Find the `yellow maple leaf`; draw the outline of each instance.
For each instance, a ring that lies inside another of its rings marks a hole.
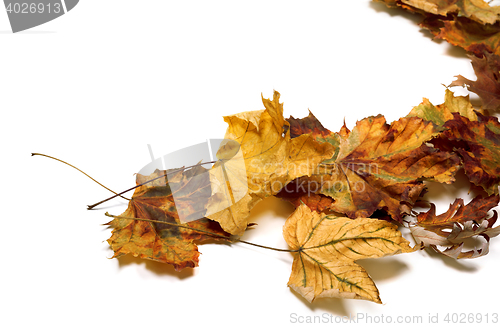
[[[311,210],[305,205],[301,205],[296,210],[287,220],[283,229],[284,238],[292,250],[296,250],[288,285],[310,302],[320,297],[334,297],[370,300],[377,303],[381,303],[378,290],[366,271],[354,261],[361,259],[376,258],[406,252],[412,252],[409,242],[403,238],[395,225],[386,221],[367,218],[352,219],[333,215],[320,214]]]
[[[221,160],[213,167],[210,176],[212,185],[219,186],[213,188],[212,196],[207,206],[207,218],[219,222],[225,231],[234,235],[241,235],[247,227],[250,210],[257,203],[265,197],[276,194],[290,181],[301,176],[310,176],[319,163],[325,159],[332,157],[334,151],[331,144],[317,142],[311,135],[307,134],[291,139],[290,135],[289,124],[283,117],[283,104],[279,102],[280,94],[274,91],[273,99],[262,99],[266,110],[252,111],[224,117],[229,126],[224,139],[238,142],[239,148],[237,152],[242,156],[243,161],[233,160],[236,164],[232,165],[228,162]],[[247,193],[241,195],[242,189]]]

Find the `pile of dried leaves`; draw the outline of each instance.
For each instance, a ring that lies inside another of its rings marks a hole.
[[[494,227],[498,214],[489,212],[500,202],[498,188],[500,181],[500,124],[495,117],[487,115],[485,109],[500,109],[500,8],[492,7],[480,0],[402,1],[382,0],[390,7],[401,7],[424,16],[422,24],[436,36],[470,51],[478,81],[470,81],[460,76],[449,86],[466,85],[484,101],[481,110],[475,110],[468,97],[456,96],[447,88],[444,103],[435,106],[426,99],[399,120],[389,123],[380,115],[361,119],[351,130],[345,125],[337,132],[328,131],[311,113],[303,119],[284,118],[279,92],[275,92],[272,99],[263,99],[264,110],[245,112],[225,117],[228,127],[224,138],[235,142],[223,144],[217,154],[219,159],[209,171],[201,166],[167,171],[156,170],[151,176],[137,175],[137,186],[125,212],[111,220],[112,235],[108,241],[116,257],[128,254],[173,265],[177,270],[198,265],[199,252],[195,243],[202,240],[221,240],[229,242],[245,242],[240,238],[251,224],[250,211],[260,201],[269,196],[276,196],[292,203],[297,208],[284,224],[283,235],[294,258],[291,274],[288,285],[309,301],[323,297],[357,298],[381,303],[378,290],[366,271],[355,262],[360,259],[382,257],[429,247],[442,254],[456,259],[477,257],[487,254],[489,239],[500,234],[500,227]],[[462,199],[456,199],[447,212],[437,216],[434,204],[430,204],[427,212],[416,213],[414,206],[425,204],[422,197],[426,190],[426,181],[450,184],[461,168],[473,186],[484,192],[465,205]],[[399,227],[408,227],[417,245],[412,248],[402,236]],[[472,238],[481,243],[478,247],[468,250],[463,245]],[[180,219],[181,210],[183,217],[196,214],[205,218],[185,222]],[[242,157],[238,165],[230,160],[237,152]]]
[[[206,169],[200,166],[187,170],[177,170],[166,176],[167,172],[158,170],[150,176],[137,175],[138,185],[126,211],[109,223],[114,228],[109,242],[117,257],[127,254],[171,264],[177,269],[197,266],[199,254],[194,241],[210,239],[237,241],[250,224],[250,210],[265,197],[274,196],[287,200],[296,206],[296,210],[285,223],[283,235],[295,257],[288,285],[310,301],[320,297],[362,298],[380,303],[378,290],[364,269],[354,262],[359,259],[380,257],[413,251],[423,246],[428,246],[445,255],[455,258],[474,258],[488,253],[488,240],[500,233],[500,227],[493,227],[497,216],[489,217],[489,211],[498,204],[500,127],[498,120],[475,111],[467,97],[456,96],[446,89],[445,103],[435,106],[425,99],[406,116],[389,124],[382,115],[362,119],[351,131],[344,125],[339,132],[328,131],[310,112],[309,117],[284,119],[279,93],[275,92],[273,100],[263,99],[265,110],[246,112],[223,118],[229,125],[224,139],[237,141],[246,165],[233,167],[221,158],[207,174],[199,174]],[[426,212],[416,214],[412,209],[426,190],[425,180],[451,184],[462,167],[471,183],[484,189],[487,196],[478,196],[465,206],[462,199],[457,199],[443,215],[436,215],[434,205]],[[191,213],[202,212],[206,218],[184,223],[179,219],[178,210]],[[412,249],[397,228],[402,225],[409,228],[418,246]],[[464,242],[470,238],[478,238],[482,242],[480,248],[464,251]],[[232,181],[246,179],[245,195],[235,196],[241,189]],[[216,168],[223,165],[226,176]],[[231,197],[241,199],[231,204]],[[196,190],[181,194],[185,189]],[[196,180],[191,176],[205,176]],[[225,151],[222,147],[217,156]],[[194,181],[196,186],[188,187]]]

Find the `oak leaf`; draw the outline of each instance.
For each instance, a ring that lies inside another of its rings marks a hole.
[[[119,257],[127,254],[146,259],[172,264],[177,271],[187,267],[197,267],[199,254],[195,241],[224,238],[227,234],[220,227],[218,223],[204,218],[183,224],[186,228],[170,224],[181,224],[178,211],[183,210],[186,217],[191,213],[197,216],[204,214],[206,203],[211,193],[209,176],[205,168],[198,166],[186,171],[178,171],[172,170],[167,179],[167,171],[157,170],[149,176],[137,175],[137,185],[142,184],[150,180],[156,179],[136,188],[125,212],[118,216],[109,223],[113,229],[112,236],[107,240],[114,253],[113,257]],[[186,189],[192,190],[188,193],[182,193]],[[130,218],[137,218],[142,220],[135,220]],[[163,224],[157,221],[168,223]]]
[[[443,129],[433,123],[416,117],[403,118],[388,125],[383,116],[369,117],[357,122],[356,127],[351,131],[344,125],[339,133],[333,133],[322,127],[315,117],[311,114],[303,119],[290,119],[291,131],[309,132],[318,140],[333,144],[337,142],[338,146],[333,157],[322,162],[311,176],[298,179],[297,184],[315,185],[314,189],[308,188],[309,192],[323,195],[333,198],[330,210],[343,213],[352,218],[370,216],[377,210],[386,210],[394,220],[401,221],[402,214],[407,214],[414,203],[425,187],[421,179],[425,178],[441,182],[450,183],[454,180],[454,175],[459,167],[459,158],[452,153],[439,151],[428,146],[426,142],[439,135]],[[291,193],[283,198],[292,199]],[[304,195],[297,193],[298,198]]]
[[[482,108],[486,110],[496,110],[500,109],[500,56],[485,52],[482,58],[472,55],[468,56],[471,58],[473,68],[477,77],[476,81],[469,80],[460,75],[458,75],[456,80],[452,82],[449,86],[467,86],[468,90],[477,94],[482,99]]]
[[[206,217],[220,223],[223,229],[227,232],[234,235],[241,235],[246,229],[251,208],[264,198],[276,194],[290,181],[301,176],[309,176],[320,162],[333,155],[333,149],[330,144],[317,142],[309,135],[305,134],[295,138],[290,138],[289,123],[283,118],[283,104],[279,102],[280,94],[274,91],[273,100],[262,98],[265,110],[247,112],[224,117],[224,119],[229,125],[224,138],[238,142],[244,161],[244,167],[235,168],[232,173],[247,179],[248,193],[235,203],[223,209],[220,202],[230,197],[232,193],[238,191],[230,186],[214,190],[213,195],[208,204],[207,209],[210,214]],[[212,174],[213,184],[223,185],[225,181],[221,180],[221,175]]]
[[[353,219],[311,211],[306,205],[301,205],[296,210],[287,220],[283,229],[284,238],[291,249],[295,250],[291,276],[288,285],[310,302],[322,297],[334,297],[360,299],[381,303],[378,290],[366,271],[354,261],[367,258],[377,258],[400,253],[413,251],[394,224],[376,219],[362,218]]]
[[[436,210],[435,205],[431,203],[431,207],[429,211],[418,214],[416,222],[410,226],[410,230],[417,243],[432,247],[435,251],[456,259],[467,258],[474,258],[488,254],[489,239],[500,234],[500,227],[492,228],[497,219],[497,212],[495,211],[493,216],[488,219],[489,211],[497,206],[500,199],[498,195],[493,195],[486,198],[479,196],[473,199],[469,204],[465,205],[462,199],[456,199],[447,211],[440,215],[436,215]],[[483,241],[480,248],[464,252],[464,242],[468,239],[477,236],[482,236]],[[444,250],[440,250],[438,246],[448,247]]]

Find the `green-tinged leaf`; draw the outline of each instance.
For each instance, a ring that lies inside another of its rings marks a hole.
[[[439,126],[443,126],[446,121],[453,119],[453,113],[456,112],[472,121],[477,121],[477,116],[475,111],[469,100],[469,97],[459,96],[455,97],[451,91],[447,89],[445,96],[445,103],[435,106],[426,99],[425,98],[421,104],[413,108],[411,112],[406,117],[418,117],[428,121],[431,121]]]

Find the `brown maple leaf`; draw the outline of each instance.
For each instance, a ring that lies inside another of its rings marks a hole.
[[[400,253],[413,251],[408,242],[401,235],[396,226],[390,222],[367,218],[352,219],[335,215],[320,214],[311,210],[305,205],[301,205],[296,210],[287,220],[283,228],[283,235],[290,248],[295,251],[291,274],[288,285],[310,302],[322,297],[334,297],[360,299],[381,303],[378,290],[366,271],[354,261],[369,258],[377,258]]]
[[[498,164],[500,161],[500,124],[496,117],[488,116],[484,116],[478,113],[478,121],[471,121],[457,113],[453,113],[454,118],[448,121],[443,125],[446,129],[442,136],[432,141],[435,147],[448,151],[454,151],[461,156],[465,172],[469,180],[474,184],[483,188],[489,195],[494,194],[498,194],[498,188],[500,184],[500,168]]]
[[[449,86],[467,86],[469,90],[479,95],[483,102],[483,109],[500,109],[500,6],[492,6],[481,0],[374,0],[385,3],[388,7],[400,7],[410,11],[422,14],[425,19],[419,24],[430,31],[436,38],[445,40],[451,44],[459,46],[468,51],[472,52],[472,64],[477,77],[476,81],[469,80],[459,75]]]
[[[432,247],[435,251],[456,259],[467,258],[473,258],[482,256],[488,253],[488,249],[489,239],[500,234],[500,227],[492,228],[497,219],[497,212],[495,211],[493,216],[488,218],[489,211],[498,205],[500,198],[498,195],[493,195],[486,198],[479,196],[473,199],[469,204],[465,205],[462,199],[456,199],[454,203],[450,205],[448,211],[440,215],[436,215],[436,210],[435,205],[431,203],[431,207],[429,211],[418,214],[416,223],[410,225],[411,232],[417,243]],[[482,236],[483,241],[480,248],[464,252],[464,241],[475,236]],[[448,248],[442,251],[437,246],[443,246]]]
[[[289,123],[283,118],[283,104],[279,102],[280,94],[274,91],[273,100],[262,98],[265,110],[246,112],[235,115],[223,117],[229,125],[224,138],[238,142],[244,164],[233,167],[227,167],[223,169],[216,165],[212,170],[211,179],[213,185],[220,185],[213,190],[213,194],[207,206],[208,218],[219,222],[224,230],[233,235],[241,235],[247,227],[250,210],[263,198],[276,194],[289,182],[297,177],[310,175],[321,161],[334,155],[331,144],[317,142],[311,135],[305,134],[295,138],[290,138]],[[240,194],[238,201],[229,200],[240,189],[226,183],[225,175],[233,175],[235,179],[246,185],[244,194]]]
[[[477,56],[482,56],[483,53],[487,52],[500,55],[500,22],[493,25],[489,24],[484,25],[473,20],[462,17],[455,17],[450,20],[443,20],[432,17],[428,17],[419,25],[428,29],[436,38],[445,40],[450,44],[462,47],[464,49],[473,53]]]
[[[434,149],[425,144],[443,130],[433,123],[416,117],[403,118],[388,125],[383,116],[369,117],[358,122],[355,128],[351,131],[344,126],[339,133],[333,133],[325,129],[311,114],[302,120],[290,118],[291,131],[312,133],[316,140],[338,145],[334,156],[322,162],[312,176],[299,178],[295,183],[308,185],[310,194],[321,194],[333,199],[330,209],[336,212],[341,212],[352,218],[361,217],[368,217],[380,209],[386,210],[393,219],[400,221],[403,214],[408,213],[413,204],[425,187],[421,179],[425,178],[447,183],[451,183],[459,166],[459,159],[456,155]],[[293,199],[293,191],[288,191],[285,198],[289,200]],[[305,203],[303,194],[297,193],[297,199]],[[316,189],[310,189],[312,184]]]
[[[498,187],[500,183],[500,168],[498,164],[500,160],[500,125],[497,118],[483,115],[479,112],[473,110],[468,97],[454,97],[451,92],[447,90],[445,104],[434,106],[425,98],[423,103],[412,110],[409,115],[423,118],[441,126],[445,129],[440,136],[430,141],[436,148],[448,152],[455,152],[461,157],[465,172],[470,182],[483,188],[489,195],[498,193]]]
[[[300,206],[302,204],[307,205],[311,210],[319,212],[330,211],[331,204],[335,201],[330,197],[322,194],[316,193],[321,187],[318,182],[305,179],[306,180],[300,179],[300,178],[289,183],[275,196],[291,203],[296,207]]]
[[[468,56],[471,58],[474,70],[477,77],[476,81],[469,80],[460,75],[458,75],[456,80],[452,82],[449,86],[467,86],[468,90],[477,94],[482,99],[482,108],[488,110],[496,110],[500,109],[500,56],[485,52],[481,58],[473,55]]]
[[[210,239],[227,239],[228,234],[221,229],[218,223],[204,218],[182,224],[179,215],[180,210],[187,217],[190,213],[196,216],[203,216],[206,209],[206,204],[211,194],[210,179],[206,169],[198,165],[188,171],[170,170],[167,181],[167,171],[156,170],[153,174],[147,176],[137,175],[137,185],[142,184],[150,180],[155,180],[136,188],[125,212],[111,221],[109,225],[113,228],[112,236],[107,240],[114,252],[113,257],[118,257],[128,254],[142,258],[172,264],[177,271],[187,267],[197,267],[199,254],[195,240],[200,241]]]

